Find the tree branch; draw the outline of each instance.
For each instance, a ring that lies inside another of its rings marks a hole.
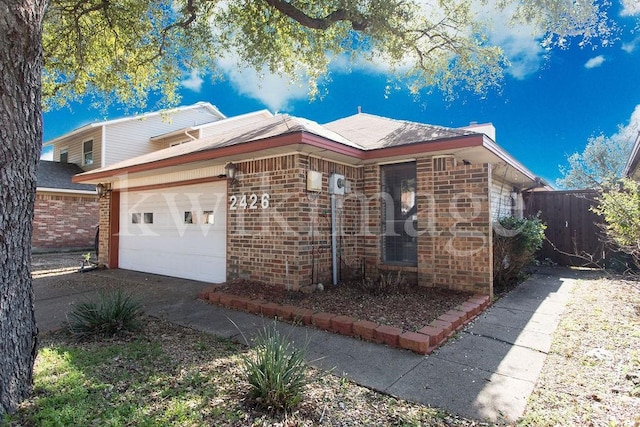
[[[338,9],[334,11],[322,18],[315,18],[310,16],[290,3],[284,0],[264,0],[268,5],[294,20],[305,27],[318,30],[325,30],[335,23],[342,21],[351,23],[353,29],[357,31],[362,31],[366,29],[368,25],[366,18],[359,13],[354,17],[352,12],[345,9]]]

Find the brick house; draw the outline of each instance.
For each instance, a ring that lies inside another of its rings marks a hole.
[[[38,167],[32,242],[32,251],[39,252],[57,250],[76,250],[92,248],[95,242],[95,235],[99,214],[98,197],[94,185],[72,183],[72,176],[84,172],[80,167],[74,164],[40,160]]]
[[[41,161],[39,167],[34,219],[34,233],[31,245],[35,251],[92,248],[99,219],[98,201],[95,186],[74,184],[70,181],[73,175],[107,166],[129,158],[145,154],[198,138],[207,124],[226,118],[217,108],[210,104],[202,103],[113,120],[91,123],[44,143],[45,148],[49,147],[53,152],[53,161]],[[172,133],[160,142],[154,141],[154,135]]]
[[[492,292],[492,225],[497,216],[522,214],[521,192],[540,184],[540,180],[496,144],[493,125],[478,125],[456,129],[398,120],[361,113],[323,125],[304,119],[261,111],[219,121],[208,126],[206,135],[189,142],[78,175],[73,181],[99,185],[105,190],[100,201],[100,262],[111,268],[122,268],[213,282],[244,278],[280,285],[293,289],[317,283],[336,283],[348,277],[399,271],[418,284],[470,291],[491,296]],[[154,138],[160,144],[178,131]]]

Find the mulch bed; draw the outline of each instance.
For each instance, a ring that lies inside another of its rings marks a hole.
[[[415,286],[406,286],[381,295],[374,295],[352,283],[347,283],[336,286],[326,285],[324,290],[306,294],[296,291],[288,291],[284,288],[251,281],[236,281],[223,284],[217,291],[253,299],[259,299],[283,305],[290,305],[315,311],[350,316],[358,320],[367,320],[383,325],[397,327],[407,331],[417,331],[443,314],[468,300],[473,295],[469,293]]]

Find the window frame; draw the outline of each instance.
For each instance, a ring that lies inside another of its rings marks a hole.
[[[411,161],[384,165],[380,165],[380,192],[381,196],[380,211],[380,222],[381,226],[380,241],[380,257],[382,264],[412,267],[417,267],[417,255],[418,239],[417,232],[409,234],[410,230],[417,230],[417,165],[415,161]],[[407,187],[408,191],[402,191],[403,186]],[[411,225],[407,225],[407,221],[412,221]],[[390,201],[393,206],[388,206]],[[401,187],[397,191],[397,185]],[[407,202],[411,203],[410,207]]]
[[[94,150],[94,140],[92,139],[87,139],[82,142],[82,162],[83,166],[90,166],[94,164],[94,155],[93,157]],[[86,150],[86,145],[87,143],[91,143],[91,150],[89,151]],[[87,161],[87,155],[91,155],[89,161]]]
[[[60,148],[59,155],[59,162],[62,163],[68,163],[69,149],[68,147],[62,147],[64,148]],[[66,156],[63,161],[63,155],[65,155]]]

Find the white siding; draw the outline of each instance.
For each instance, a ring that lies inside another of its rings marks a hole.
[[[54,149],[53,158],[54,161],[60,161],[60,153],[62,149],[68,149],[68,158],[67,162],[76,164],[86,171],[96,169],[100,167],[101,159],[102,135],[100,126],[58,141],[53,145]],[[83,142],[88,140],[93,140],[93,163],[88,166],[83,165]]]
[[[510,183],[493,180],[491,187],[491,209],[492,219],[496,221],[501,218],[514,215],[514,207],[515,201],[513,197],[512,185]]]
[[[160,147],[148,140],[152,137],[173,131],[219,120],[218,116],[212,114],[210,109],[203,107],[177,111],[166,115],[159,114],[137,120],[129,120],[106,124],[105,138],[107,142],[106,151],[105,167],[115,163],[155,151]]]

